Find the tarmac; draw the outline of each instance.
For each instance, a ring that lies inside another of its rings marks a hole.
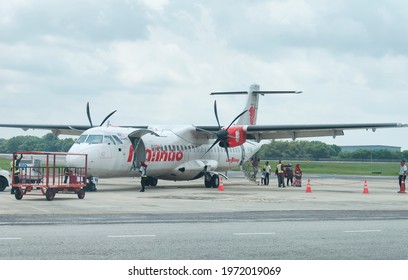
[[[38,196],[26,195],[20,200],[16,200],[14,195],[10,195],[10,187],[0,194],[0,212],[4,215],[40,215],[99,214],[124,214],[197,213],[230,213],[301,210],[308,211],[354,210],[371,211],[403,211],[408,210],[408,194],[398,193],[399,189],[397,177],[390,177],[370,176],[365,178],[358,176],[312,175],[302,178],[302,188],[294,187],[278,188],[276,177],[272,176],[268,186],[260,185],[255,185],[244,178],[231,176],[228,180],[223,180],[224,190],[213,188],[205,188],[201,179],[193,181],[181,182],[159,181],[158,187],[147,187],[145,192],[140,192],[140,178],[122,178],[100,179],[97,192],[87,192],[84,199],[78,199],[77,194],[65,194],[57,193],[53,201],[47,201],[45,196]]]

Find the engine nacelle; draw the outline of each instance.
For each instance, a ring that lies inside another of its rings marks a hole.
[[[244,126],[234,125],[233,125],[229,127],[227,131],[230,137],[226,140],[228,147],[235,147],[244,144],[247,138],[247,134],[244,128]],[[221,143],[220,141],[220,147],[222,144]]]

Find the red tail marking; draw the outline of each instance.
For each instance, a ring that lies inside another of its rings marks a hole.
[[[253,125],[255,125],[255,121],[256,121],[255,117],[255,113],[256,113],[255,109],[252,105],[249,109],[250,120],[250,124]]]

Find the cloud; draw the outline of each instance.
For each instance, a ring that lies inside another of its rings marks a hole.
[[[145,0],[140,0],[140,2],[153,12],[159,13],[163,13],[164,10],[169,3],[169,1],[167,0],[157,0],[153,1]]]
[[[58,36],[68,38],[73,38],[83,41],[102,42],[112,40],[130,40],[143,39],[145,35],[144,18],[144,14],[142,10],[130,4],[130,1],[81,1],[77,0],[69,1],[59,1],[39,0],[34,3],[31,1],[12,1],[1,6],[5,9],[1,15],[2,21],[8,22],[7,28],[2,28],[0,32],[1,37],[11,42],[21,42],[41,40],[42,36]]]
[[[0,94],[3,103],[2,122],[8,123],[29,121],[35,123],[63,123],[86,124],[85,104],[90,101],[95,121],[102,120],[110,111],[118,110],[110,122],[129,125],[158,124],[215,124],[211,91],[247,90],[252,83],[259,83],[263,90],[302,90],[304,94],[293,96],[265,96],[261,98],[258,121],[263,124],[310,123],[406,122],[405,112],[408,62],[407,41],[408,21],[404,14],[408,4],[398,0],[381,3],[369,1],[324,1],[320,0],[256,1],[233,0],[217,1],[144,1],[140,0],[106,1],[21,1],[2,1],[0,9]],[[217,97],[220,117],[226,124],[241,112],[245,99],[241,96],[231,97]],[[393,143],[406,144],[397,136],[374,144]],[[15,114],[15,104],[23,104],[24,113]],[[342,137],[334,141],[356,141],[357,137]],[[2,129],[0,137],[11,136]],[[365,142],[368,136],[361,136],[359,141]],[[369,139],[375,142],[375,135]]]

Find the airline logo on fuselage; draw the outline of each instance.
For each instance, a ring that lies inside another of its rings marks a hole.
[[[181,151],[168,151],[156,150],[146,149],[146,161],[149,162],[159,162],[176,161],[180,161],[184,158],[184,153]]]
[[[240,160],[234,157],[233,157],[228,160],[227,158],[226,162],[232,163],[236,162],[237,164]]]

